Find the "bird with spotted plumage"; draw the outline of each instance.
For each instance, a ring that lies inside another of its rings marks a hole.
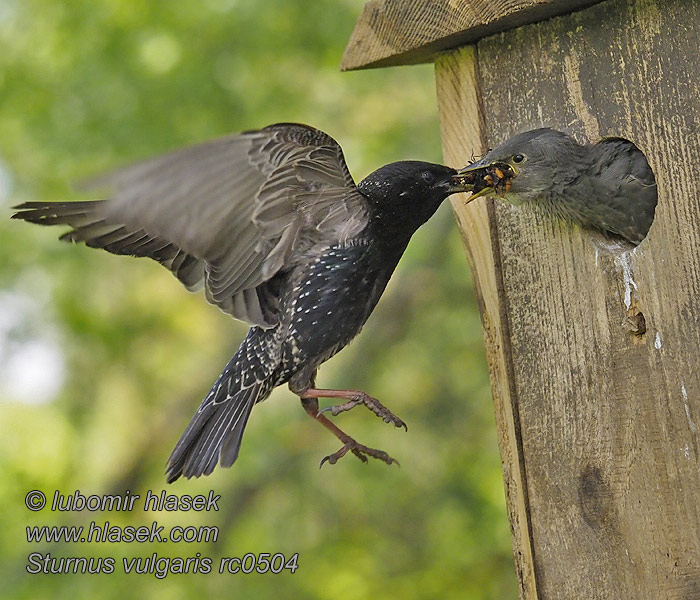
[[[387,423],[406,428],[405,423],[370,395],[360,391],[316,388],[317,368],[349,343],[360,331],[379,300],[413,233],[428,220],[450,194],[471,189],[450,167],[418,161],[402,161],[383,166],[356,185],[346,165],[340,145],[326,133],[305,125],[282,123],[237,135],[232,135],[142,162],[95,180],[92,184],[112,190],[108,200],[69,202],[30,202],[17,206],[13,218],[43,225],[66,225],[72,228],[60,238],[119,254],[152,258],[167,268],[191,291],[204,287],[206,298],[232,317],[251,324],[251,329],[193,416],[168,459],[167,481],[210,474],[218,464],[229,468],[238,458],[243,433],[254,405],[266,399],[274,388],[286,383],[300,398],[305,411],[339,438],[342,448],[321,460],[332,464],[350,452],[366,463],[369,456],[389,464],[397,462],[385,452],[362,445],[341,430],[325,413],[335,416],[362,404]],[[338,399],[339,403],[319,411],[318,398]]]
[[[653,220],[657,201],[657,189],[654,174],[644,154],[631,141],[616,137],[606,138],[594,144],[582,145],[566,134],[549,128],[541,128],[516,135],[490,151],[483,158],[458,171],[463,182],[473,186],[473,193],[467,201],[486,195],[500,197],[513,204],[537,207],[552,216],[626,240],[636,245],[646,236]]]

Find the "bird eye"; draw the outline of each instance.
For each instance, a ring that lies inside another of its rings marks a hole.
[[[422,179],[426,182],[429,183],[433,183],[434,181],[434,177],[432,173],[428,171],[423,171],[421,174]]]
[[[525,156],[521,154],[517,154],[512,157],[513,164],[514,163],[520,163],[524,161],[525,160]]]

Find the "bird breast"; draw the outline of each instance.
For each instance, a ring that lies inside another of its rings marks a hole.
[[[395,265],[383,265],[371,243],[330,247],[317,254],[307,266],[297,268],[282,298],[282,320],[287,329],[286,358],[299,365],[309,362],[319,364],[340,350],[358,334],[377,303],[387,283]]]

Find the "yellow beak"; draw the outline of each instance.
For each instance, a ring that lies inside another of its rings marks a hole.
[[[484,188],[476,193],[472,193],[465,201],[465,205],[480,197],[484,197],[492,194],[495,190],[494,188],[489,186]]]

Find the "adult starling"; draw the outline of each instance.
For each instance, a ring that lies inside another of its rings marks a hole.
[[[322,131],[304,125],[284,123],[208,142],[134,165],[96,181],[113,189],[113,198],[103,201],[71,202],[31,202],[20,205],[14,217],[42,225],[66,224],[73,228],[60,238],[104,249],[112,253],[151,257],[166,267],[191,291],[204,286],[207,299],[229,315],[253,325],[241,345],[224,369],[188,425],[168,460],[168,481],[210,474],[218,463],[230,467],[238,456],[242,435],[253,406],[267,398],[274,388],[285,383],[300,397],[305,411],[339,438],[343,447],[322,460],[332,464],[350,451],[364,462],[370,457],[395,462],[386,452],[360,445],[322,414],[327,409],[334,415],[363,404],[385,421],[404,428],[406,424],[375,399],[360,391],[316,389],[317,367],[347,345],[360,331],[381,296],[414,231],[429,219],[448,195],[472,188],[455,179],[456,170],[427,162],[405,161],[385,165],[355,186],[338,143]],[[319,412],[319,397],[341,399],[346,401]]]
[[[657,189],[654,175],[643,153],[633,143],[621,138],[608,138],[591,145],[581,145],[564,133],[546,128],[518,134],[489,152],[480,160],[459,171],[463,183],[473,185],[473,194],[468,200],[487,194],[496,195],[515,205],[528,204],[540,207],[549,214],[575,223],[579,225],[619,236],[635,244],[641,242],[651,226],[657,201]]]

